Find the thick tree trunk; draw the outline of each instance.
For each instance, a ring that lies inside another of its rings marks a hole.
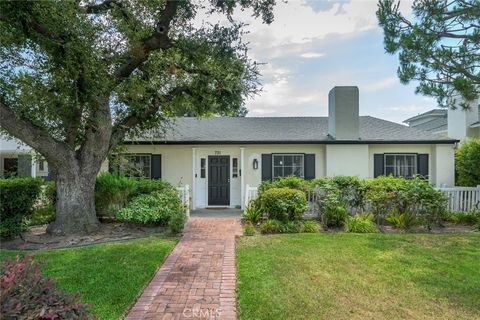
[[[72,164],[68,166],[63,166],[56,170],[56,189],[57,193],[56,210],[56,219],[48,227],[47,232],[60,235],[71,234],[81,234],[90,233],[98,229],[100,225],[96,215],[95,206],[95,179],[100,167],[94,169],[90,166],[89,170],[81,170],[77,164]]]

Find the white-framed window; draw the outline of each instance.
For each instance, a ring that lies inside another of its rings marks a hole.
[[[406,178],[409,178],[417,174],[417,154],[385,154],[384,157],[385,175],[402,176]]]
[[[273,154],[272,156],[273,180],[281,177],[291,176],[304,177],[304,154]]]
[[[151,178],[151,154],[122,154],[119,165],[120,169],[120,172],[124,175],[128,177],[143,178]]]

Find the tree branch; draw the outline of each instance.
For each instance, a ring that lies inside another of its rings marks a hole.
[[[82,9],[88,14],[96,14],[105,12],[111,9],[115,6],[122,7],[123,5],[120,1],[116,0],[105,0],[104,2],[97,4],[90,5],[79,7]]]
[[[127,132],[131,129],[136,126],[146,121],[155,115],[161,108],[161,104],[172,101],[175,97],[184,93],[191,93],[190,88],[186,87],[177,87],[173,89],[168,93],[153,103],[146,109],[141,113],[134,112],[128,116],[124,118],[114,125],[110,142],[110,149],[117,145],[124,137]]]
[[[0,124],[8,133],[24,142],[44,156],[49,163],[53,165],[63,160],[58,155],[63,153],[65,155],[72,151],[69,147],[62,142],[51,137],[40,128],[31,122],[16,115],[13,110],[0,101]]]
[[[171,47],[171,41],[168,36],[170,28],[170,24],[174,17],[178,9],[179,1],[175,0],[167,0],[166,5],[152,35],[146,38],[142,41],[142,45],[141,51],[132,56],[116,70],[115,75],[118,81],[120,81],[126,78],[147,59],[150,52],[159,49],[166,49]]]

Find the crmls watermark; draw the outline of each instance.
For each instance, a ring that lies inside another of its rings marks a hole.
[[[183,316],[187,318],[218,319],[220,319],[222,309],[218,308],[195,308],[195,307],[191,309],[186,307],[183,311]]]

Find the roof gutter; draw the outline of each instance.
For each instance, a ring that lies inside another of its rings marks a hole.
[[[240,141],[188,141],[124,141],[124,145],[234,145],[238,144],[247,145],[272,144],[280,145],[285,144],[341,144],[339,145],[348,144],[420,144],[454,144],[460,142],[460,140],[450,139],[446,139],[444,140],[417,140],[413,141],[403,140],[392,140],[388,141],[372,140],[331,140],[323,141],[319,140],[315,141],[310,140],[282,141]]]

